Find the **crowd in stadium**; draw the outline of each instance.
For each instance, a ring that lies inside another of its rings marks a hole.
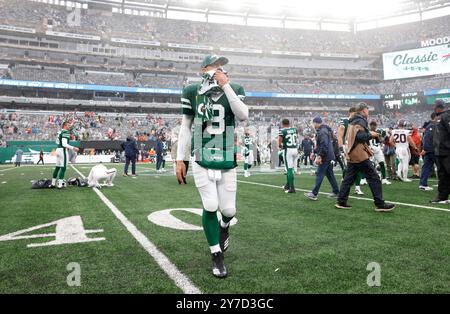
[[[336,94],[347,93],[370,94],[384,94],[419,91],[447,88],[450,84],[450,75],[441,75],[426,78],[367,83],[360,81],[353,81],[314,79],[266,79],[262,78],[256,79],[237,77],[233,80],[242,85],[248,91],[290,93],[309,93],[316,94],[321,93]],[[10,69],[6,69],[0,72],[0,78],[8,78],[20,80],[33,80],[40,81],[107,85],[137,87],[170,88],[180,89],[185,85],[192,82],[183,75],[158,75],[147,73],[108,72],[91,70],[87,71],[77,70],[74,75],[69,73],[68,68],[47,67],[23,65],[16,65]]]
[[[123,140],[129,135],[136,137],[138,141],[155,140],[156,135],[163,135],[167,138],[171,138],[180,123],[180,117],[171,115],[128,115],[123,113],[115,114],[96,112],[75,113],[71,112],[63,112],[39,113],[23,111],[19,113],[0,113],[0,140],[4,141],[19,140],[53,140],[60,128],[62,121],[69,119],[76,121],[75,125],[80,140]],[[375,120],[380,127],[387,128],[394,126],[397,121],[401,119],[407,120],[417,127],[421,127],[429,118],[428,112],[410,110],[402,113],[396,111],[372,114],[370,120]],[[248,124],[255,131],[262,128],[280,128],[280,120],[286,116],[282,111],[274,112],[261,111],[252,111]],[[305,129],[312,129],[312,120],[318,113],[303,111],[291,117],[293,123],[299,130],[301,135]],[[345,114],[341,112],[325,112],[323,117],[326,124],[336,131],[340,120]],[[238,125],[239,132],[244,125]]]
[[[135,136],[138,140],[143,141],[155,139],[155,134],[170,134],[172,129],[179,123],[179,119],[151,115],[143,116],[128,116],[124,114],[111,115],[91,112],[79,113],[77,114],[64,112],[44,114],[37,114],[34,112],[23,112],[19,113],[0,113],[0,139],[9,141],[14,140],[53,140],[56,136],[57,132],[61,129],[61,125],[64,120],[74,120],[77,134],[80,140],[120,140],[124,139],[129,135]]]
[[[273,28],[247,27],[243,26],[174,20],[115,14],[109,15],[100,14],[82,9],[80,25],[72,25],[67,22],[67,15],[71,12],[60,6],[51,6],[42,3],[30,2],[25,5],[17,5],[22,2],[18,0],[1,0],[0,20],[5,24],[33,27],[38,29],[49,28],[59,31],[96,34],[106,38],[114,36],[170,42],[259,49],[263,48],[268,49],[291,50],[314,52],[369,53],[377,53],[395,48],[404,43],[418,42],[429,37],[445,36],[450,26],[450,20],[445,17],[427,21],[392,27],[387,30],[381,29],[359,32],[354,35],[350,32],[335,32]]]

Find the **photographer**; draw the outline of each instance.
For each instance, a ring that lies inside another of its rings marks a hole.
[[[358,172],[362,172],[366,178],[372,193],[376,207],[375,210],[380,212],[385,211],[390,211],[396,206],[385,202],[382,198],[382,186],[381,181],[372,162],[370,160],[373,154],[369,146],[369,140],[379,138],[379,134],[373,131],[369,131],[369,128],[367,120],[369,115],[369,109],[366,103],[360,103],[357,108],[357,112],[349,121],[348,129],[345,140],[348,144],[348,152],[346,152],[347,166],[347,171],[342,183],[337,202],[335,207],[345,209],[350,209],[351,207],[347,202],[350,190],[355,181]]]

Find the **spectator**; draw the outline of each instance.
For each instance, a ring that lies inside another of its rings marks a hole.
[[[38,165],[41,161],[44,166],[44,153],[42,147],[40,150],[39,157],[39,161],[37,163]]]
[[[433,145],[437,159],[438,177],[438,197],[430,202],[434,203],[444,203],[448,202],[448,197],[450,193],[450,111],[445,109],[445,103],[441,100],[437,100],[435,103],[435,111],[437,118],[436,126],[434,130],[433,139]]]
[[[308,135],[305,135],[305,136],[301,143],[301,149],[303,152],[303,161],[305,166],[307,166],[308,162],[308,160],[310,161],[310,165],[312,165],[312,160],[310,157],[311,153],[312,153],[314,148],[314,144],[313,142]]]
[[[342,182],[338,198],[335,207],[345,209],[352,208],[347,202],[351,187],[354,183],[358,172],[362,172],[365,176],[372,193],[377,211],[390,211],[396,206],[385,202],[382,198],[382,184],[374,166],[370,160],[373,154],[369,146],[369,141],[380,136],[377,132],[369,131],[367,119],[369,115],[369,109],[366,103],[359,103],[356,114],[349,120],[349,124],[345,140],[348,144],[348,152],[346,152],[347,166],[346,174]]]
[[[335,159],[335,155],[333,145],[333,136],[331,128],[324,124],[320,117],[316,117],[313,121],[314,126],[317,132],[316,143],[317,141],[317,147],[315,152],[317,156],[315,161],[318,166],[315,187],[311,192],[305,193],[305,196],[312,200],[317,200],[320,187],[325,176],[326,176],[332,188],[333,192],[330,196],[331,197],[337,198],[339,192],[339,188],[333,171],[333,162]]]
[[[15,153],[16,159],[15,163],[15,167],[20,167],[21,165],[23,155],[23,151],[19,147],[16,151]]]
[[[410,163],[408,163],[412,166],[413,174],[412,179],[420,179],[419,162],[420,158],[420,154],[422,150],[421,145],[421,138],[417,127],[413,127],[411,138],[415,145],[416,149],[414,147],[410,146],[411,156]]]
[[[124,173],[123,176],[128,176],[128,168],[131,161],[132,169],[132,177],[136,177],[136,162],[138,155],[139,152],[136,140],[131,136],[128,136],[125,142],[122,143],[122,147],[125,151],[126,162],[125,163]]]

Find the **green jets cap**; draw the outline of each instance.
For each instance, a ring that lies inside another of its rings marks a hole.
[[[359,103],[358,103],[356,107],[356,111],[359,112],[365,109],[369,109],[369,107],[365,102],[361,102]]]
[[[227,58],[218,56],[219,55],[207,55],[204,59],[201,65],[202,68],[204,68],[208,66],[209,65],[216,63],[220,64],[221,66],[226,65],[229,61]]]

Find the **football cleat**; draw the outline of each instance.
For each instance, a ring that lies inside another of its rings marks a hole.
[[[65,188],[66,187],[66,183],[65,180],[58,180],[56,187],[59,189]]]
[[[289,194],[292,193],[296,193],[296,191],[294,187],[291,187],[287,190],[285,190],[285,193]]]
[[[225,228],[224,229],[221,225],[220,227],[220,245],[222,252],[226,252],[228,248],[229,244],[229,226]]]
[[[331,198],[337,199],[338,197],[338,195],[334,193],[331,193],[326,197]]]
[[[393,184],[392,183],[386,179],[382,179],[382,184],[389,185]]]
[[[224,264],[224,256],[223,252],[217,252],[212,254],[213,267],[212,272],[213,270],[213,275],[218,278],[225,278],[227,275],[227,270]]]
[[[355,192],[354,193],[358,195],[364,195],[364,193],[362,192],[360,187],[355,187]]]
[[[434,190],[432,187],[428,186],[419,186],[419,189],[423,191],[430,191]]]
[[[367,185],[367,180],[365,179],[361,179],[360,185],[362,186]]]

